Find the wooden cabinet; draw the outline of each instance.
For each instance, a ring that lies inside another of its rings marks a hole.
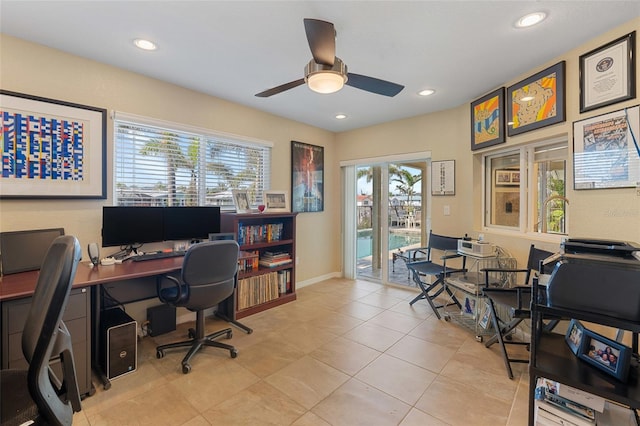
[[[80,394],[84,396],[94,394],[91,382],[91,316],[90,291],[86,288],[78,288],[71,291],[66,309],[63,316],[63,320],[71,335],[75,367]],[[29,368],[22,352],[22,333],[31,303],[31,297],[2,302],[2,369],[12,368],[23,369]],[[51,366],[56,373],[61,374],[59,359],[52,360]]]
[[[612,317],[584,311],[551,307],[539,302],[544,300],[544,288],[534,279],[533,295],[539,295],[537,304],[535,299],[532,304],[532,329],[529,402],[529,424],[534,425],[534,397],[537,378],[542,377],[573,387],[623,405],[635,410],[640,409],[640,378],[638,366],[638,354],[637,337],[640,332],[640,323],[617,319]],[[633,334],[633,351],[628,379],[621,381],[597,369],[581,360],[572,353],[565,341],[565,335],[546,331],[542,320],[546,318],[557,319],[576,319],[584,322],[593,323],[628,331]]]
[[[235,296],[235,318],[242,318],[294,300],[296,299],[295,284],[295,270],[296,256],[295,249],[296,219],[297,213],[250,213],[246,214],[225,213],[221,214],[221,232],[233,232],[240,246],[242,263],[238,275],[238,283]],[[253,260],[257,254],[257,261]]]

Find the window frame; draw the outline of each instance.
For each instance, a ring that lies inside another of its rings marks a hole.
[[[553,242],[560,242],[569,235],[569,222],[565,219],[565,233],[536,232],[534,223],[536,204],[535,196],[536,192],[532,186],[537,184],[536,176],[534,176],[534,167],[536,149],[546,146],[550,147],[563,144],[566,148],[565,167],[565,193],[563,197],[567,197],[568,188],[566,184],[569,178],[570,158],[568,135],[564,135],[530,143],[488,151],[482,154],[481,168],[482,172],[482,226],[483,232],[489,232],[507,235],[514,235],[523,236],[527,238]],[[494,179],[488,174],[493,172],[490,167],[491,159],[507,156],[517,154],[519,158],[520,176],[519,194],[520,198],[520,210],[518,222],[518,226],[495,225],[490,223],[491,217],[492,200],[491,187]]]
[[[270,190],[271,170],[271,165],[273,153],[273,143],[249,137],[226,133],[204,128],[168,121],[121,112],[113,112],[113,144],[112,153],[113,162],[111,166],[113,195],[112,200],[112,205],[124,205],[119,203],[117,188],[119,174],[118,170],[124,163],[118,161],[119,134],[118,130],[125,125],[137,126],[143,128],[148,127],[150,132],[178,134],[181,138],[196,137],[200,140],[197,161],[197,180],[196,190],[197,205],[202,206],[220,205],[222,211],[235,211],[231,193],[231,189],[246,189],[242,187],[236,188],[230,186],[228,200],[224,200],[219,204],[207,203],[207,174],[210,173],[204,165],[207,161],[207,149],[218,144],[228,148],[230,153],[235,148],[248,148],[255,149],[260,155],[261,167],[256,172],[256,176],[253,181],[259,186],[253,195],[252,204],[258,204],[262,202],[263,190]]]

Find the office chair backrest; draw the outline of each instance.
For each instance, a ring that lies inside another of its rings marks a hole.
[[[452,237],[435,234],[431,231],[430,231],[428,243],[428,248],[427,259],[431,261],[431,250],[433,249],[441,251],[445,251],[450,252],[450,254],[457,252],[458,243],[459,237]]]
[[[68,301],[77,266],[81,258],[81,246],[75,237],[68,235],[58,237],[53,241],[44,258],[23,332],[22,345],[23,354],[29,363],[28,380],[29,391],[40,412],[49,422],[56,423],[56,419],[66,419],[70,424],[74,409],[57,395],[61,391],[55,388],[49,373],[49,362],[52,356],[60,354],[65,343],[69,345],[68,351],[71,350],[68,332],[61,319]],[[77,394],[77,381],[73,375],[76,395],[64,395],[64,399],[75,400],[79,411],[79,394]],[[67,386],[66,391],[73,391],[73,384]],[[57,353],[52,353],[55,347]]]
[[[534,245],[531,245],[528,259],[527,264],[527,271],[526,276],[525,285],[529,285],[532,271],[540,272],[540,265],[541,261],[554,254],[548,251],[536,248]]]
[[[224,300],[233,293],[238,262],[239,247],[237,241],[227,240],[219,240],[199,243],[191,247],[185,255],[181,274],[182,280],[188,287],[188,299],[185,304],[192,310],[206,309],[212,306],[211,300]]]

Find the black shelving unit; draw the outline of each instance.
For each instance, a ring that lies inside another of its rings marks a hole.
[[[638,360],[638,333],[640,333],[640,322],[627,321],[595,313],[547,306],[544,302],[545,297],[536,297],[532,302],[532,333],[531,346],[529,404],[529,425],[534,425],[534,398],[537,379],[543,377],[561,383],[624,405],[634,410],[636,421],[640,423],[636,410],[640,408],[640,382]],[[632,332],[632,355],[628,378],[623,382],[593,367],[581,360],[572,353],[566,343],[563,335],[545,330],[545,322],[551,319],[578,320],[602,325]],[[533,295],[543,295],[546,289],[534,281]]]

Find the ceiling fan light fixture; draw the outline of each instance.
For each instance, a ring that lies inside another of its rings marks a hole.
[[[330,66],[316,63],[313,59],[309,62],[305,68],[305,80],[309,88],[317,93],[326,94],[334,93],[342,89],[347,80],[347,67],[340,59],[336,57],[333,66]]]

